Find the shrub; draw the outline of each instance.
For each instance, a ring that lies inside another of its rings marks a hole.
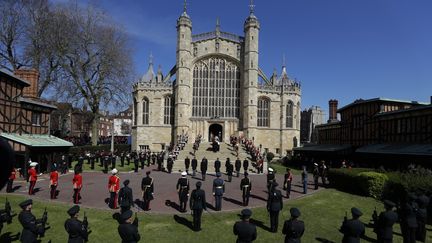
[[[363,195],[369,196],[374,198],[377,199],[381,199],[382,197],[385,183],[388,181],[388,176],[382,173],[375,172],[371,171],[372,172],[362,172],[357,175],[357,180],[359,184],[358,185]]]
[[[349,169],[345,168],[340,168],[342,169],[330,169],[328,172],[327,176],[331,186],[337,189],[351,193],[363,195],[363,194],[361,190],[358,185],[358,174],[362,172],[369,171],[370,171],[370,169],[356,168]]]
[[[266,156],[268,162],[271,162],[275,156],[272,152],[268,152]]]

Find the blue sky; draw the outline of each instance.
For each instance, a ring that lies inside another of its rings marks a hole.
[[[280,74],[283,54],[286,55],[287,71],[292,78],[296,78],[302,82],[302,109],[317,105],[327,110],[329,99],[338,99],[341,107],[359,98],[383,97],[407,100],[429,101],[432,91],[432,0],[255,0],[255,14],[261,23],[260,44],[260,66],[269,77],[275,67]],[[144,0],[109,0],[80,0],[84,5],[88,2],[103,10],[125,29],[130,36],[136,73],[140,77],[147,70],[149,54],[153,52],[155,67],[160,64],[164,72],[168,72],[175,63],[176,33],[176,21],[183,9],[183,0],[160,0],[156,1]],[[249,0],[188,0],[188,13],[192,18],[194,34],[215,30],[216,17],[220,18],[222,30],[243,36],[243,23],[249,12]],[[67,0],[55,0],[61,2]]]

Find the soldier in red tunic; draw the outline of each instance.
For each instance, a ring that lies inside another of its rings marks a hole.
[[[56,167],[54,167],[51,172],[50,175],[50,198],[52,199],[56,199],[56,194],[58,183],[58,179],[59,175]]]
[[[13,187],[12,189],[13,183],[13,182],[16,178],[16,172],[17,172],[15,168],[16,167],[13,167],[9,177],[8,179],[7,188],[6,190],[8,194],[9,193],[13,192]]]
[[[37,181],[37,173],[35,168],[37,164],[36,162],[31,162],[30,165],[30,169],[28,171],[29,190],[28,193],[29,195],[33,195],[34,193],[34,188]]]
[[[74,204],[79,204],[80,198],[81,200],[80,192],[82,188],[82,175],[81,175],[79,170],[76,170],[73,179],[73,187],[74,191],[73,200]]]
[[[118,170],[114,168],[111,173],[112,173],[112,176],[109,177],[108,185],[108,189],[110,193],[109,206],[109,207],[113,209],[117,209],[117,201],[118,193],[120,189],[120,178],[117,176]]]

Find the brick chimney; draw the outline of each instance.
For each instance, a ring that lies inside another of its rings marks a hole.
[[[329,118],[328,123],[334,122],[338,121],[337,118],[338,100],[329,100]]]
[[[19,70],[15,70],[14,74],[19,78],[24,80],[30,83],[30,86],[23,89],[23,96],[25,97],[34,98],[38,98],[38,84],[39,74],[38,70],[34,69],[17,69]]]

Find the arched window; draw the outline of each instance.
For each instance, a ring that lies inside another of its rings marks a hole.
[[[137,110],[138,105],[136,104],[138,104],[136,99],[134,97],[134,104],[133,109],[134,115],[133,119],[134,117],[134,125],[137,125],[138,113],[138,108]]]
[[[289,128],[293,128],[293,117],[294,109],[294,105],[292,101],[288,101],[286,108],[286,127]]]
[[[171,96],[170,95],[166,95],[164,101],[164,124],[173,124],[173,117],[174,119],[173,110],[174,112],[173,105],[173,100]]]
[[[270,126],[269,122],[270,118],[270,103],[269,99],[265,98],[259,98],[258,101],[258,105],[257,110],[258,114],[257,119],[257,125],[260,127],[268,127]]]
[[[143,100],[143,106],[142,123],[144,125],[148,125],[149,123],[149,101],[147,97],[146,96]]]

